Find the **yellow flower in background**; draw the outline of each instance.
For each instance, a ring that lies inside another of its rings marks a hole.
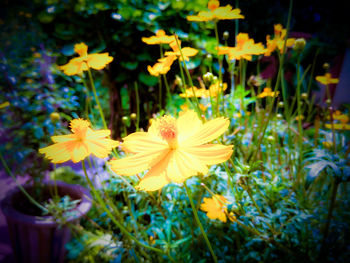
[[[209,90],[209,96],[213,97],[217,97],[218,95],[221,91],[221,88],[223,92],[224,91],[227,89],[227,83],[223,83],[222,85],[222,89],[220,86],[221,83],[218,81],[215,83],[210,85]]]
[[[269,97],[273,97],[278,96],[279,92],[277,91],[278,92],[274,92],[270,89],[272,88],[267,87],[265,88],[264,88],[263,92],[258,95],[257,97],[260,98]]]
[[[87,120],[79,119],[73,119],[70,123],[70,128],[73,134],[53,136],[51,138],[55,144],[39,149],[39,152],[43,154],[54,163],[62,163],[71,160],[75,163],[81,161],[91,154],[93,154],[99,158],[105,158],[110,154],[111,150],[119,145],[120,142],[105,138],[111,134],[110,130],[102,130],[94,131],[90,128],[90,124]]]
[[[334,123],[333,126],[334,124],[334,129],[337,130],[350,130],[350,124],[344,123]],[[325,126],[325,128],[330,129],[332,129],[332,124],[330,123],[326,123]]]
[[[63,70],[66,75],[76,75],[80,74],[84,71],[86,71],[90,68],[97,69],[95,70],[100,70],[106,67],[106,65],[110,63],[113,59],[113,57],[109,56],[109,53],[100,53],[102,54],[97,53],[89,54],[87,53],[88,47],[85,43],[80,43],[74,45],[74,51],[79,54],[79,57],[73,58],[66,64],[62,66],[59,66],[59,69]]]
[[[306,118],[302,115],[298,116],[297,117],[296,115],[295,120],[298,121],[300,120],[298,119],[303,120]]]
[[[320,83],[324,85],[335,84],[336,84],[340,81],[339,80],[338,78],[332,78],[331,74],[329,73],[325,73],[325,75],[321,76],[316,76],[316,78],[315,79]]]
[[[10,103],[7,101],[4,102],[0,104],[0,109],[6,108],[6,107],[10,106]]]
[[[245,17],[239,13],[242,11],[238,8],[233,10],[231,5],[227,5],[223,7],[218,6],[220,5],[219,1],[215,0],[210,0],[208,3],[208,9],[211,11],[202,11],[197,14],[199,15],[195,15],[187,16],[187,20],[190,21],[202,22],[218,20],[227,20],[238,19],[242,19]]]
[[[230,60],[237,59],[235,60],[245,59],[251,61],[252,59],[252,55],[257,55],[264,54],[266,51],[262,43],[255,43],[253,39],[250,39],[248,34],[246,33],[240,33],[236,36],[236,40],[237,44],[235,47],[219,47],[218,52],[219,55],[227,54],[228,55]]]
[[[280,24],[276,24],[275,26],[274,24],[274,37],[272,40],[269,34],[266,38],[267,42],[267,50],[265,54],[265,56],[270,56],[273,51],[278,50],[279,50],[281,54],[283,52],[283,48],[287,32],[287,30],[282,28],[284,27]],[[293,38],[288,38],[286,42],[286,47],[291,47],[294,45],[295,39]]]
[[[174,41],[175,41],[175,36],[170,36],[166,35],[165,31],[163,30],[158,30],[155,36],[147,37],[142,37],[142,41],[149,45],[162,44],[168,44]]]
[[[125,152],[133,154],[121,159],[110,161],[111,169],[118,174],[128,176],[134,175],[144,171],[148,170],[147,174],[142,178],[137,187],[140,190],[153,191],[158,190],[171,182],[180,183],[184,182],[188,178],[197,175],[198,173],[205,174],[208,172],[208,165],[218,164],[227,160],[232,154],[232,145],[227,146],[219,144],[209,144],[207,143],[217,138],[225,132],[229,126],[229,120],[222,117],[211,120],[205,123],[201,121],[193,110],[180,113],[177,119],[166,115],[153,121],[147,132],[136,132],[124,138],[122,146]]]
[[[176,56],[168,56],[158,59],[158,63],[157,63],[152,66],[148,65],[147,70],[148,68],[149,73],[154,76],[158,76],[161,74],[165,74],[170,70],[171,66],[176,59]]]
[[[341,123],[345,123],[349,122],[349,116],[345,114],[342,114],[341,111],[338,110],[334,112],[332,116],[334,120],[337,120],[341,122]],[[328,118],[329,120],[329,117]]]
[[[178,45],[176,41],[174,41],[169,44],[173,51],[168,51],[163,54],[166,56],[174,56],[178,57],[180,61],[182,61],[182,57],[181,54],[182,52],[183,57],[185,61],[189,61],[189,57],[195,56],[198,52],[198,50],[190,47],[187,47],[181,48],[181,52],[180,51],[179,46],[181,47],[181,42],[182,41],[178,40]]]
[[[200,207],[201,210],[207,213],[207,216],[211,219],[217,219],[223,222],[227,222],[227,209],[225,204],[229,204],[229,203],[225,197],[220,195],[215,195],[211,198],[203,198],[203,202]]]
[[[180,97],[184,98],[186,97],[190,98],[195,97],[205,97],[203,98],[209,97],[209,91],[204,88],[198,88],[194,86],[193,85],[193,89],[192,87],[188,88],[185,89],[185,93],[181,93],[180,96]]]

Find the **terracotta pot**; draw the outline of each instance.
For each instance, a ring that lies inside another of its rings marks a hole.
[[[15,208],[17,202],[25,197],[17,187],[1,203],[2,209],[6,219],[10,236],[13,253],[17,262],[22,263],[63,263],[66,254],[65,245],[70,239],[71,234],[69,227],[60,225],[54,221],[53,216],[35,216],[22,213]],[[74,200],[80,199],[81,200],[70,217],[66,221],[72,224],[78,223],[81,217],[87,213],[91,207],[90,196],[87,190],[79,185],[72,185],[61,182],[57,182],[58,192],[60,196],[68,195]],[[44,189],[48,189],[53,186],[53,182],[47,182]],[[33,191],[33,187],[29,186],[25,188],[29,192]]]

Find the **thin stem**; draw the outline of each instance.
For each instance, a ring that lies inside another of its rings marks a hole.
[[[114,223],[121,231],[124,234],[131,240],[137,244],[143,247],[154,251],[161,254],[165,254],[166,255],[167,253],[162,251],[161,249],[155,248],[141,242],[128,232],[128,230],[116,219],[112,213],[108,208],[106,204],[97,190],[96,190],[87,174],[85,164],[83,159],[82,163],[82,167],[88,184],[91,190],[104,211],[106,212],[109,217]]]
[[[207,245],[209,249],[215,263],[218,263],[217,258],[213,250],[209,240],[206,234],[200,221],[198,216],[197,211],[193,202],[193,200],[191,196],[191,192],[189,188],[187,187],[186,182],[184,182],[184,186],[188,197],[190,202],[193,213],[196,221],[199,227]]]
[[[91,71],[88,66],[88,74],[91,86],[93,91],[94,97],[96,101],[99,111],[103,124],[104,129],[108,129],[105,119],[103,111],[97,95],[96,89],[94,83],[92,76]]]
[[[136,103],[137,111],[136,126],[136,131],[140,130],[139,129],[140,113],[140,101],[138,89],[138,85],[136,81],[135,81],[134,85],[135,87]]]
[[[23,188],[21,184],[19,184],[16,178],[11,171],[7,165],[6,161],[4,160],[3,156],[0,151],[0,158],[1,162],[5,169],[8,174],[9,175],[10,175],[18,187],[21,191],[30,201],[31,202],[45,212],[47,211],[47,209],[36,201],[33,197],[31,197],[27,191]]]

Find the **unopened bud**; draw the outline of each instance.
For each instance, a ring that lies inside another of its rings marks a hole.
[[[132,113],[131,112],[130,117],[132,120],[136,120],[137,117],[136,113]]]
[[[302,52],[304,49],[306,44],[306,40],[303,38],[299,38],[297,39],[296,39],[294,43],[293,50],[294,50],[298,52]]]
[[[279,113],[276,115],[277,119],[281,119],[279,120],[283,119],[283,115]]]
[[[326,102],[326,103],[328,106],[331,105],[332,102],[331,99],[327,99]]]
[[[50,118],[52,123],[56,123],[60,120],[60,116],[59,113],[55,112],[53,112],[50,114]]]
[[[179,86],[180,87],[184,86],[183,85],[182,80],[178,75],[176,75],[175,80],[175,84]]]
[[[206,85],[210,85],[212,83],[214,76],[211,72],[208,72],[203,75],[203,80]]]
[[[130,117],[124,116],[122,118],[122,122],[125,124],[128,122],[129,118]]]
[[[330,67],[329,63],[324,63],[322,67],[324,68],[322,69],[328,70]]]
[[[271,135],[267,137],[267,141],[270,143],[274,142],[275,140],[274,136]]]
[[[284,108],[284,104],[281,100],[278,104],[278,107],[283,108]]]
[[[212,55],[211,54],[207,54],[206,58],[210,63],[212,60]]]
[[[302,93],[301,96],[302,99],[306,100],[308,98],[308,94],[306,93]]]
[[[225,39],[226,41],[229,37],[229,32],[227,31],[226,30],[223,34],[224,41]]]

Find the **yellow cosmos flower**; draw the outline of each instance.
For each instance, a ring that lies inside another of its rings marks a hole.
[[[342,123],[334,123],[333,126],[334,124],[334,129],[337,130],[350,130],[350,124]],[[326,123],[325,126],[325,128],[330,129],[332,129],[332,124],[328,123]]]
[[[93,154],[99,158],[105,158],[110,154],[111,150],[119,145],[120,142],[105,138],[111,134],[110,130],[102,130],[94,131],[90,128],[90,124],[87,120],[79,119],[73,119],[70,123],[70,128],[73,134],[53,136],[51,138],[55,144],[39,149],[39,152],[43,154],[54,163],[62,163],[71,160],[75,163],[81,161],[91,154]]]
[[[217,219],[223,222],[227,221],[226,213],[227,215],[227,209],[225,205],[223,204],[229,204],[229,203],[225,197],[220,195],[215,195],[211,198],[204,198],[202,203],[200,207],[201,210],[207,213],[207,216],[211,219]]]
[[[272,40],[269,34],[266,38],[267,42],[267,52],[266,50],[265,56],[270,56],[272,52],[276,50],[277,48],[282,54],[283,50],[283,46],[285,41],[287,30],[282,28],[284,27],[280,24],[276,24],[275,26],[274,24],[274,37]],[[296,38],[288,38],[286,42],[286,47],[291,47],[294,45],[295,39]]]
[[[7,101],[4,102],[0,104],[0,109],[6,108],[6,107],[10,106],[10,103]]]
[[[213,1],[209,1],[208,4],[208,9],[211,11],[202,11],[197,14],[199,15],[195,15],[187,16],[187,20],[190,21],[203,22],[210,21],[239,19],[243,19],[245,17],[239,13],[242,11],[238,8],[233,10],[231,5],[227,5],[223,7],[218,6],[220,5],[219,1],[215,0]]]
[[[148,170],[147,174],[142,178],[137,187],[139,190],[154,191],[159,189],[171,182],[182,183],[188,178],[194,176],[199,173],[206,174],[208,171],[208,165],[218,164],[227,160],[232,154],[232,145],[227,146],[219,144],[207,144],[223,134],[228,128],[229,124],[229,120],[222,117],[211,120],[203,124],[196,114],[192,109],[181,114],[178,119],[166,115],[153,121],[147,132],[138,132],[131,134],[124,138],[122,146],[125,151],[132,154],[122,159],[114,160],[110,161],[111,169],[118,174],[128,176],[134,175],[144,171]]]
[[[338,78],[332,78],[331,74],[329,73],[325,73],[325,75],[321,76],[316,76],[316,80],[320,83],[324,85],[335,84],[336,84],[340,81],[339,80]]]
[[[209,96],[213,97],[217,97],[219,93],[220,91],[221,93],[221,88],[223,92],[224,91],[227,89],[227,83],[223,83],[222,85],[224,86],[220,87],[220,83],[218,80],[217,82],[211,85],[210,84],[209,91]]]
[[[158,76],[161,74],[165,74],[170,70],[171,66],[176,59],[176,56],[166,56],[166,57],[158,59],[158,63],[157,63],[152,66],[148,65],[147,70],[148,68],[149,73],[154,76]]]
[[[235,47],[219,47],[218,53],[219,55],[226,54],[228,55],[230,60],[237,59],[235,60],[239,60],[242,58],[251,61],[252,59],[252,55],[258,55],[263,54],[267,51],[264,47],[262,43],[254,43],[254,40],[249,38],[248,34],[246,33],[240,33],[236,36],[236,40],[237,44]]]
[[[149,45],[162,44],[168,44],[176,40],[174,36],[170,36],[166,35],[165,31],[163,30],[158,30],[155,36],[152,36],[148,38],[146,37],[142,37],[142,41]]]
[[[349,116],[345,114],[342,114],[341,111],[337,110],[338,111],[334,112],[332,116],[334,120],[337,120],[341,122],[341,123],[345,123],[349,122]],[[328,118],[329,120],[329,117]]]
[[[79,54],[79,57],[73,58],[67,64],[58,67],[63,70],[66,75],[76,75],[80,74],[84,71],[88,71],[88,68],[92,68],[98,70],[105,68],[107,64],[109,64],[113,59],[113,57],[109,56],[109,53],[105,53],[97,54],[99,53],[87,54],[88,46],[84,43],[79,43],[74,46],[74,51]]]
[[[278,92],[274,92],[270,89],[272,88],[266,87],[268,88],[264,88],[263,92],[261,93],[257,96],[258,98],[271,97],[278,96],[279,92],[277,91]]]
[[[207,90],[204,88],[198,88],[194,86],[193,85],[193,89],[192,87],[185,89],[185,92],[180,94],[180,97],[186,98],[185,97],[191,98],[194,97],[201,97],[205,98],[210,96],[209,95],[208,90]]]
[[[180,51],[179,46],[181,47],[181,42],[182,41],[178,40],[178,45],[176,41],[174,41],[169,44],[173,51],[168,51],[163,54],[166,56],[174,56],[178,57],[182,62],[182,58],[181,54],[182,52],[183,57],[185,61],[189,61],[189,57],[195,56],[198,52],[198,50],[190,47],[187,47],[181,48],[181,52]]]

